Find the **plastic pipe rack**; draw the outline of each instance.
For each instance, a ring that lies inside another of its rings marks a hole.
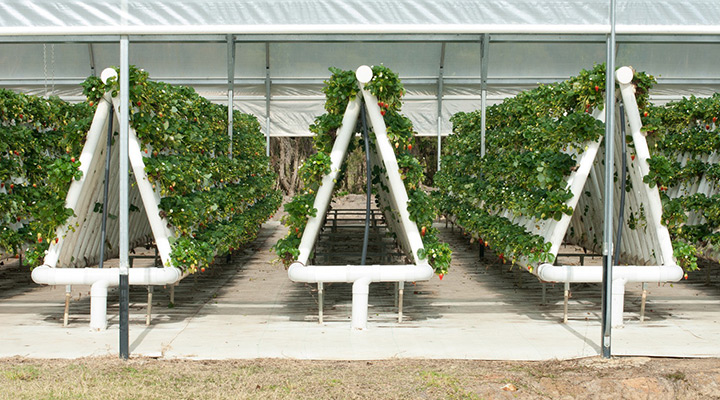
[[[661,224],[662,208],[657,187],[650,188],[648,184],[643,184],[639,191],[644,194],[643,199],[649,209],[648,223],[649,234],[655,236],[662,265],[648,266],[613,266],[611,323],[613,327],[623,326],[623,315],[625,284],[631,282],[670,282],[679,281],[683,276],[683,270],[674,261],[672,245],[668,230]],[[645,138],[641,131],[642,125],[633,87],[631,83],[634,76],[632,69],[628,67],[621,67],[616,72],[616,79],[619,83],[630,127],[641,177],[647,175],[649,166],[647,161],[650,156]],[[578,266],[554,266],[550,264],[541,264],[534,273],[543,281],[552,282],[602,282],[602,267]]]
[[[95,248],[87,248],[77,236],[68,241],[68,226],[63,226],[57,230],[58,243],[51,243],[44,265],[34,269],[31,276],[35,283],[53,285],[91,285],[91,316],[90,325],[93,330],[104,330],[107,326],[107,287],[119,285],[119,268],[56,268],[62,254],[69,252],[79,254],[72,246],[80,246],[91,252]],[[135,132],[131,127],[129,134],[129,157],[149,223],[165,268],[132,268],[129,272],[129,285],[161,285],[172,284],[184,277],[181,270],[171,266],[169,237],[174,233],[167,228],[167,221],[159,217],[158,206],[160,199],[158,192],[153,189],[144,170],[144,163],[139,141]],[[97,188],[85,178],[92,176],[92,167],[100,164],[101,152],[100,139],[108,124],[111,100],[118,110],[118,98],[111,99],[108,93],[99,103],[80,158],[82,178],[71,183],[66,200],[66,207],[71,208],[80,219],[81,215],[80,209],[87,211],[91,202],[91,195],[97,192]],[[101,75],[103,81],[118,76],[113,69],[105,69]],[[75,220],[71,220],[68,225],[76,224]],[[92,181],[96,184],[101,181],[96,179]]]
[[[317,210],[316,216],[309,218],[301,239],[299,259],[289,266],[288,276],[292,281],[312,283],[335,282],[353,283],[352,318],[352,329],[362,330],[367,328],[367,316],[369,284],[373,282],[397,282],[429,280],[433,274],[433,270],[426,260],[418,260],[417,251],[423,248],[422,240],[416,224],[410,220],[407,208],[408,197],[399,173],[394,151],[388,140],[386,128],[376,97],[364,89],[364,84],[372,79],[372,70],[366,66],[361,66],[356,73],[359,87],[366,104],[368,115],[376,137],[375,143],[379,162],[384,162],[386,173],[384,178],[389,189],[389,202],[399,215],[400,223],[395,227],[405,251],[411,254],[416,264],[404,265],[375,265],[365,266],[351,265],[329,266],[306,266],[315,243],[331,198],[338,172],[347,152],[348,145],[353,135],[360,109],[360,95],[349,102],[331,152],[331,172],[324,177],[315,199],[314,206]]]

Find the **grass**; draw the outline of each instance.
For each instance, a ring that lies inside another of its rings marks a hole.
[[[112,357],[69,360],[26,359],[17,357],[0,360],[0,399],[325,399],[474,399],[501,398],[592,398],[597,395],[594,391],[601,387],[606,398],[623,397],[682,399],[687,398],[712,398],[720,384],[720,361],[716,359],[683,360],[671,359],[653,359],[640,363],[623,358],[608,363],[598,358],[544,362],[530,362],[400,359],[377,361],[304,361],[276,359],[211,361],[137,359],[122,361]],[[664,387],[664,392],[645,393],[646,387],[628,384],[628,377],[643,378],[655,388]],[[519,389],[515,392],[506,392],[501,389],[508,382]],[[684,385],[674,385],[682,380]]]

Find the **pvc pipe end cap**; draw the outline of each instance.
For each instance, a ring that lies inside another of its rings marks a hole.
[[[118,74],[113,68],[107,68],[102,71],[102,72],[100,77],[102,81],[102,82],[106,84],[109,79],[114,77],[117,78]]]
[[[369,66],[365,65],[359,67],[356,71],[356,77],[360,82],[364,84],[369,83],[373,76],[373,72],[372,70]]]
[[[632,80],[634,76],[634,72],[633,72],[632,68],[625,66],[618,69],[617,68],[616,74],[616,78],[619,83],[624,84],[629,84]]]

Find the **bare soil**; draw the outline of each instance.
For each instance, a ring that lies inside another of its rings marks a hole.
[[[445,360],[329,361],[303,361],[271,359],[219,361],[135,359],[124,361],[113,358],[95,358],[68,360],[51,360],[12,358],[0,360],[0,399],[238,399],[489,399],[521,398],[526,399],[720,399],[720,359],[710,359],[592,358],[560,361],[530,362]]]

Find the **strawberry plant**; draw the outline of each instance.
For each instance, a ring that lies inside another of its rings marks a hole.
[[[130,72],[130,123],[135,130],[142,146],[146,172],[151,183],[161,195],[160,214],[167,219],[176,236],[171,240],[173,265],[193,273],[213,263],[216,254],[224,254],[254,239],[262,222],[275,212],[281,201],[280,193],[274,189],[275,177],[269,168],[259,124],[254,116],[234,111],[233,120],[232,154],[229,153],[230,138],[227,134],[227,107],[214,104],[197,94],[193,89],[149,80],[147,72],[131,67]],[[82,85],[89,102],[97,101],[105,92],[118,93],[118,80],[111,80],[105,85],[97,78],[91,77]]]
[[[16,93],[0,88],[0,252],[11,254],[24,253],[29,265],[36,265],[41,262],[49,245],[55,239],[55,229],[73,215],[72,210],[65,208],[65,199],[71,180],[81,178],[78,159],[94,110],[87,103],[71,104],[54,97],[48,99]]]
[[[559,220],[564,215],[571,215],[573,211],[566,203],[572,197],[567,180],[571,173],[577,169],[577,156],[585,150],[586,143],[599,140],[604,131],[604,124],[589,115],[592,109],[603,107],[605,91],[605,65],[597,65],[591,70],[584,70],[569,80],[523,92],[487,109],[486,156],[480,157],[481,111],[455,114],[451,119],[454,134],[449,137],[444,148],[441,171],[435,175],[438,203],[442,212],[453,217],[459,225],[513,263],[521,258],[526,259],[529,265],[553,261],[554,257],[550,252],[551,244],[512,221],[521,215],[536,221],[551,219]],[[644,106],[647,102],[647,91],[654,79],[646,74],[637,74],[638,100]],[[513,217],[507,218],[500,214],[507,211]]]
[[[658,186],[663,205],[662,223],[667,226],[674,241],[675,254],[679,264],[688,270],[697,269],[697,255],[718,259],[711,251],[720,247],[720,194],[717,190],[720,183],[720,165],[715,161],[720,150],[720,137],[717,122],[720,111],[720,93],[707,98],[690,97],[658,107],[649,107],[641,113],[644,127],[647,133],[652,157],[648,160],[650,170],[644,181],[652,186]],[[705,190],[698,192],[698,185],[704,181]]]
[[[396,73],[383,66],[373,66],[373,79],[364,87],[377,97],[387,129],[387,136],[395,151],[401,176],[409,197],[408,208],[410,218],[420,227],[424,248],[418,255],[421,260],[426,258],[438,274],[446,274],[451,261],[451,252],[447,244],[439,242],[436,231],[432,226],[432,221],[437,217],[437,210],[430,196],[422,190],[420,185],[423,179],[423,170],[421,164],[411,153],[415,135],[411,121],[400,113],[402,96],[406,93]],[[327,113],[316,118],[315,122],[310,126],[310,130],[315,133],[314,144],[317,154],[308,158],[300,170],[304,185],[304,190],[285,205],[286,215],[282,221],[289,228],[287,236],[276,243],[274,249],[286,266],[293,262],[299,254],[298,247],[309,216],[314,216],[317,211],[313,206],[315,195],[323,176],[330,172],[330,159],[329,155],[347,105],[359,92],[354,72],[330,68],[333,76],[327,81],[323,90],[326,96],[325,109]],[[373,192],[389,190],[383,184],[380,176],[383,172],[381,167],[375,166],[372,173]],[[352,140],[348,149],[348,153],[358,145],[359,140]],[[374,133],[370,133],[369,141],[374,142]],[[341,169],[338,181],[342,180],[343,172]],[[370,146],[371,151],[375,151],[374,146]],[[355,131],[360,132],[360,126]]]

